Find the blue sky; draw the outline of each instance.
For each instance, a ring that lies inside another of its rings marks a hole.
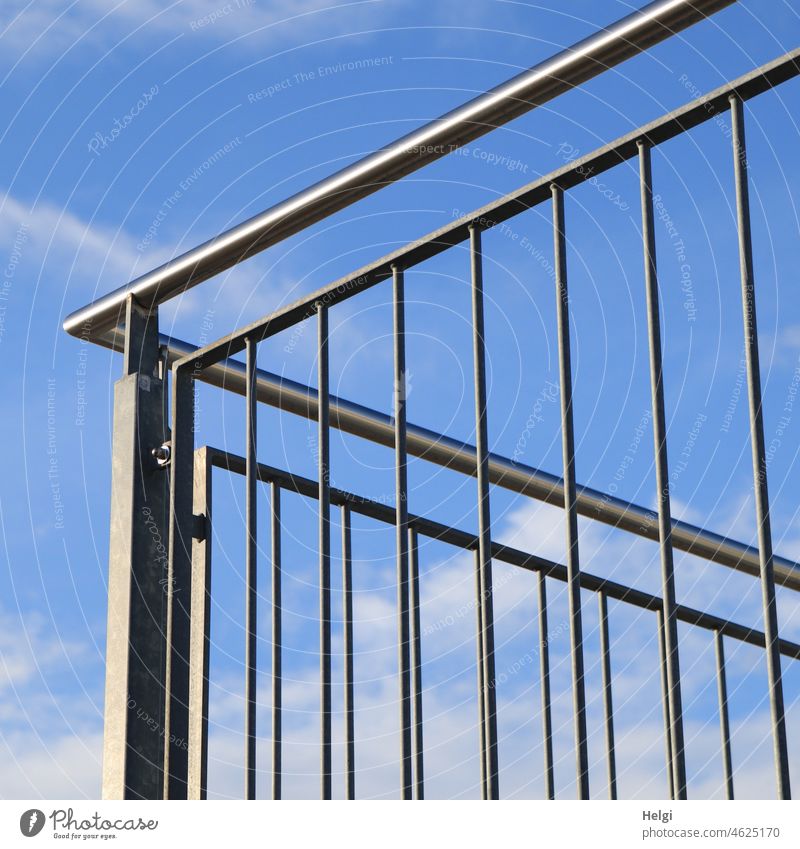
[[[175,3],[12,1],[1,12],[0,258],[3,267],[0,324],[2,431],[0,615],[0,796],[91,797],[99,795],[112,390],[121,358],[64,335],[64,315],[580,39],[641,4],[621,2],[364,2],[187,0]],[[797,46],[800,30],[797,4],[745,0],[705,22],[198,288],[161,310],[162,329],[190,342],[209,341],[280,306]],[[725,116],[654,152],[654,179],[664,220],[657,221],[674,515],[750,543],[754,536],[729,127]],[[617,168],[567,196],[578,481],[652,507],[655,495],[636,163]],[[746,106],[767,442],[776,552],[799,559],[797,458],[800,434],[795,398],[800,364],[800,308],[796,297],[798,80]],[[560,474],[556,339],[549,204],[485,235],[491,450]],[[471,560],[469,556],[432,541],[421,554],[429,795],[476,797],[478,788]],[[407,273],[409,421],[474,441],[467,257],[463,245]],[[397,794],[393,535],[390,528],[355,520],[358,747],[362,795]],[[222,797],[242,792],[243,482],[217,475],[210,789]],[[525,799],[542,793],[535,578],[496,565],[501,793]],[[286,795],[316,795],[317,684],[314,504],[285,497],[286,755]],[[666,794],[653,617],[613,603],[610,607],[621,796]],[[389,413],[392,365],[390,291],[382,285],[332,310],[332,392]],[[736,791],[756,797],[774,792],[761,652],[728,644]],[[710,635],[682,628],[690,795],[723,793]],[[760,627],[758,582],[681,555],[676,558],[679,600]],[[587,521],[581,524],[583,567],[658,592],[658,546]],[[494,537],[563,562],[562,512],[493,489]],[[474,481],[415,460],[410,466],[410,509],[466,529],[476,525]],[[558,792],[573,796],[566,599],[557,584],[550,587]],[[333,433],[333,483],[390,502],[393,494],[392,452]],[[314,478],[313,426],[264,408],[259,433],[261,460]],[[243,401],[203,387],[200,441],[243,452]],[[261,345],[260,366],[314,386],[315,327]],[[585,594],[593,794],[605,793],[595,598]],[[262,494],[260,656],[269,658],[267,491]],[[260,794],[268,793],[269,665],[260,676]],[[797,782],[800,673],[786,664],[785,686]],[[778,593],[783,635],[800,640],[800,609],[788,593]]]

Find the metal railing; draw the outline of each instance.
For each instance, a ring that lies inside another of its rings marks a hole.
[[[118,325],[124,312],[126,299],[130,294],[143,306],[150,309],[382,188],[480,137],[723,8],[736,0],[658,0],[555,56],[300,193],[71,314],[64,322],[65,330],[75,336],[88,333],[93,339]]]
[[[247,477],[247,459],[231,452],[205,446],[195,451],[195,508],[208,518],[207,529],[193,545],[193,600],[198,612],[193,615],[191,651],[192,681],[198,683],[190,698],[189,750],[199,754],[189,762],[188,798],[205,798],[207,787],[208,678],[210,617],[208,608],[211,561],[212,468]],[[413,712],[409,723],[412,740],[411,767],[404,763],[403,776],[406,797],[424,798],[424,760],[421,669],[423,657],[420,622],[419,565],[419,538],[424,537],[475,553],[475,609],[480,617],[479,536],[419,515],[407,515],[408,586],[409,596],[410,696]],[[282,622],[281,492],[289,492],[318,501],[320,492],[318,482],[258,462],[253,478],[270,487],[272,660],[272,798],[281,799],[282,771],[282,674],[281,670]],[[616,799],[616,760],[607,602],[611,600],[656,614],[653,629],[659,645],[665,737],[669,738],[665,647],[662,597],[582,570],[577,578],[581,590],[594,593],[598,600],[608,798]],[[341,510],[344,679],[345,695],[345,797],[355,798],[353,638],[351,515],[355,513],[397,527],[396,509],[379,501],[331,487],[328,492],[329,504]],[[536,574],[539,604],[538,653],[540,660],[545,790],[546,798],[555,798],[549,646],[553,634],[548,627],[547,579],[568,584],[569,572],[565,565],[491,540],[490,547],[492,559]],[[714,634],[724,779],[727,798],[733,798],[733,772],[727,702],[728,698],[723,642],[724,638],[765,649],[767,644],[764,632],[682,604],[674,604],[675,620]],[[800,644],[781,638],[778,651],[787,659],[800,661]],[[481,720],[481,775],[485,783],[486,748]],[[670,767],[671,753],[667,752],[669,795],[675,798]],[[481,662],[477,666],[479,692],[483,691]]]
[[[725,790],[734,797],[723,637],[765,648],[778,797],[790,798],[789,766],[780,658],[800,659],[800,645],[779,638],[774,585],[800,589],[800,565],[772,554],[758,358],[743,102],[800,74],[800,51],[793,51],[739,79],[241,329],[201,348],[157,335],[158,304],[566,90],[729,3],[670,0],[654,4],[368,158],[68,317],[67,331],[125,352],[124,374],[116,394],[104,771],[104,796],[204,798],[207,790],[212,466],[246,477],[245,796],[256,797],[257,484],[271,484],[272,572],[273,798],[282,796],[281,491],[293,491],[318,500],[320,627],[321,797],[332,796],[331,506],[342,508],[345,666],[346,796],[355,796],[351,512],[361,513],[396,527],[401,796],[424,796],[422,693],[418,536],[430,537],[475,552],[477,669],[482,797],[499,798],[501,766],[498,759],[492,560],[537,572],[546,796],[554,796],[546,589],[547,578],[567,584],[577,786],[579,798],[590,798],[581,589],[598,596],[609,796],[616,798],[616,761],[607,599],[654,611],[661,666],[669,796],[685,799],[687,784],[677,624],[683,621],[714,633]],[[731,117],[758,544],[755,549],[672,518],[670,506],[651,166],[651,149],[728,110]],[[577,484],[575,470],[564,193],[591,177],[631,159],[638,159],[658,508],[652,511]],[[482,232],[548,200],[552,204],[560,384],[563,479],[490,453],[486,396]],[[470,258],[476,445],[468,445],[406,422],[404,273],[419,263],[467,241]],[[329,310],[367,289],[390,280],[393,292],[394,417],[329,395]],[[673,554],[676,548],[759,578],[762,591],[763,632],[675,602]],[[588,573],[579,566],[578,514],[659,542],[662,592],[656,596]],[[493,541],[489,494],[493,484],[564,508],[567,532],[567,561],[562,565]],[[475,535],[408,512],[407,466],[411,455],[476,477],[478,530]],[[332,488],[330,482],[331,426],[395,449],[395,508]],[[256,440],[259,402],[318,422],[318,479],[314,481],[258,463]],[[201,381],[246,396],[246,456],[194,446],[194,382]],[[317,390],[257,369],[257,346],[271,336],[313,318],[318,327]],[[131,706],[145,709],[161,731],[158,736],[135,719]],[[157,537],[138,520],[142,514],[164,531]],[[166,605],[157,585],[167,579]],[[230,359],[244,350],[246,363]]]

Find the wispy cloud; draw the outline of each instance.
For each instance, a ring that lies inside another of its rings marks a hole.
[[[40,614],[30,614],[21,619],[3,613],[0,617],[0,691],[6,699],[10,693],[21,691],[37,677],[45,677],[51,672],[66,666],[68,658],[78,662],[88,647],[83,644],[64,639],[58,634],[53,634]]]
[[[47,200],[41,201],[32,206],[12,194],[0,194],[0,236],[5,244],[12,246],[21,228],[24,233],[24,243],[15,262],[15,275],[28,280],[45,280],[54,291],[64,292],[65,304],[82,305],[136,278],[170,259],[173,252],[164,249],[139,252],[136,238],[121,228],[116,229],[94,221],[89,221]],[[168,333],[194,329],[208,309],[213,309],[218,336],[252,316],[265,314],[290,299],[294,282],[289,278],[266,274],[257,260],[251,260],[172,301],[161,310],[161,328]],[[190,342],[197,338],[190,334]]]
[[[276,35],[285,36],[290,28],[306,33],[326,30],[332,23],[331,13],[341,9],[346,15],[349,28],[354,29],[369,8],[381,6],[381,0],[352,0],[345,2],[330,0],[179,0],[163,4],[155,0],[123,0],[113,3],[108,0],[82,0],[67,5],[59,0],[10,0],[4,4],[0,24],[0,42],[6,51],[54,54],[79,41],[85,45],[98,44],[108,48],[107,33],[113,30],[118,38],[131,34],[140,38],[163,32],[170,36],[185,34],[207,43],[219,43],[250,34],[257,34],[259,38],[242,42],[263,49],[264,40]]]
[[[0,755],[5,766],[0,773],[0,797],[7,799],[42,798],[46,799],[69,798],[99,798],[102,760],[102,735],[99,731],[92,734],[67,734],[43,739],[32,733],[10,735],[0,735]]]
[[[99,793],[102,711],[100,696],[102,663],[90,641],[76,639],[48,622],[44,614],[32,612],[19,617],[0,610],[0,756],[5,764],[0,776],[0,798],[18,798],[97,797]]]

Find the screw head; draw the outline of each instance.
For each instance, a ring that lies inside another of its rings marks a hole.
[[[161,446],[152,449],[151,454],[156,460],[159,467],[164,467],[169,464],[171,457],[171,447],[169,442],[165,442]]]

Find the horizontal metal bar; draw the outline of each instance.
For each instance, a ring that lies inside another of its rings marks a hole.
[[[759,576],[759,557],[757,549],[723,536],[673,518],[672,523],[673,543],[675,547],[692,554],[755,576]],[[653,540],[658,540],[658,517],[654,511],[587,487],[578,487],[577,496],[578,513],[585,516]],[[563,480],[559,477],[495,454],[489,454],[490,483],[559,506],[563,506]],[[409,454],[469,475],[476,475],[476,450],[474,446],[409,423],[407,427],[407,446]],[[330,420],[334,427],[390,447],[394,444],[393,422],[390,416],[331,395]],[[260,370],[257,377],[259,400],[314,420],[317,406],[315,390]],[[776,582],[800,591],[800,564],[782,557],[774,557]],[[228,361],[224,387],[238,393],[239,382],[232,369],[234,361]]]
[[[493,130],[727,6],[736,0],[657,0],[652,3],[404,137],[148,273],[71,314],[64,323],[65,329],[77,337],[88,322],[93,336],[119,323],[126,296],[132,293],[146,308],[156,306],[272,245],[279,242]]]
[[[393,264],[408,269],[466,240],[473,225],[489,229],[549,199],[553,182],[566,191],[638,155],[638,141],[645,140],[651,147],[663,143],[728,110],[732,92],[744,101],[761,94],[800,73],[800,48],[788,53],[689,103],[544,176],[381,258],[287,306],[197,350],[193,355],[198,370],[242,350],[246,336],[257,334],[261,339],[273,335],[315,315],[317,302],[322,301],[327,307],[339,303],[390,277]],[[83,329],[84,336],[94,331]]]
[[[676,605],[676,616],[680,621],[711,631],[717,630],[725,636],[763,648],[766,642],[762,632],[714,615],[681,605]],[[658,596],[582,571],[580,575],[581,588],[594,592],[603,592],[609,598],[653,611],[662,610],[662,600]],[[491,558],[528,570],[542,573],[563,583],[567,583],[567,571],[565,565],[492,541]],[[467,550],[475,550],[478,546],[478,536],[414,514],[409,514],[409,525],[422,535]],[[352,511],[393,526],[396,519],[395,509],[389,505],[331,487],[330,500],[333,505],[349,505]],[[318,498],[318,482],[263,464],[258,464],[257,470],[259,479],[264,482],[275,482],[282,488],[310,498]],[[241,475],[245,475],[246,459],[224,450],[208,447],[209,461],[216,467]],[[800,661],[800,645],[782,638],[779,642],[781,654]]]
[[[759,550],[734,540],[673,518],[672,523],[672,541],[675,548],[756,577],[760,575]],[[658,540],[658,516],[654,511],[588,487],[577,487],[577,512],[587,517],[652,540]],[[563,506],[563,481],[559,476],[489,453],[490,483],[556,506]],[[407,427],[407,448],[409,454],[468,475],[476,475],[476,450],[474,446],[409,423]],[[394,424],[390,416],[347,400],[330,395],[330,423],[334,428],[394,448]],[[317,395],[315,389],[260,369],[256,375],[258,401],[315,421],[317,417]],[[246,367],[239,360],[229,359],[214,365],[199,374],[199,380],[244,396],[246,392]],[[776,555],[773,560],[776,583],[800,591],[800,564]],[[169,365],[188,356],[194,349],[190,343],[162,335],[160,344],[167,349]],[[116,349],[121,336],[118,331],[105,339],[105,344]]]

